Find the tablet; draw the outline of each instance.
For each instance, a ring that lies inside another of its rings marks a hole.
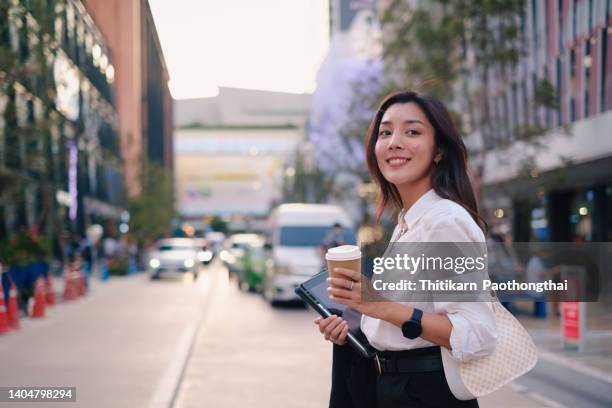
[[[295,293],[323,317],[328,317],[332,315],[342,316],[349,326],[349,331],[347,335],[347,341],[354,348],[364,357],[369,358],[373,358],[377,350],[368,343],[367,339],[360,328],[361,317],[361,313],[344,305],[333,302],[329,297],[327,291],[328,285],[327,281],[328,273],[326,269],[307,280],[295,288]]]

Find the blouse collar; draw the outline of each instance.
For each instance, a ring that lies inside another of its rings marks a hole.
[[[402,217],[408,229],[412,228],[417,221],[423,216],[432,205],[443,199],[432,188],[420,197],[407,211],[403,208],[398,217],[398,224],[402,225]]]

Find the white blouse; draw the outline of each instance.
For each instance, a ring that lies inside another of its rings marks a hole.
[[[408,230],[399,238],[399,225],[395,228],[391,241],[404,242],[485,242],[485,236],[480,228],[468,212],[460,205],[450,200],[441,198],[432,188],[417,200],[403,216]],[[475,357],[486,356],[493,352],[497,339],[497,332],[493,308],[490,302],[401,302],[405,305],[418,308],[425,312],[436,313],[446,313],[452,325],[450,340],[452,357],[459,361],[467,361]],[[386,321],[362,315],[361,328],[371,344],[379,350],[405,350],[433,346],[436,345],[422,338],[410,339],[403,336],[400,328]]]

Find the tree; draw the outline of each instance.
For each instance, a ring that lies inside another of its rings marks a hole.
[[[149,162],[144,164],[140,177],[141,183],[141,192],[139,196],[130,200],[129,204],[130,220],[130,228],[129,233],[132,238],[141,246],[158,238],[169,233],[172,220],[175,216],[174,197],[174,186],[172,174],[169,170],[154,162]]]
[[[210,223],[210,227],[215,231],[220,232],[227,234],[229,230],[227,222],[223,220],[224,219],[217,215],[215,215],[212,219]]]
[[[451,112],[464,133],[472,139],[472,164],[477,196],[481,195],[480,182],[484,177],[486,155],[493,149],[503,148],[519,140],[530,146],[523,153],[530,156],[524,161],[535,165],[534,152],[538,146],[538,138],[549,131],[541,119],[545,111],[557,109],[557,93],[552,84],[545,79],[540,79],[534,86],[523,109],[526,113],[521,127],[497,121],[493,104],[499,97],[498,89],[511,89],[517,85],[514,81],[516,69],[528,52],[529,38],[522,28],[526,25],[526,2],[522,0],[437,0],[416,4],[397,0],[392,2],[381,17],[388,41],[384,46],[384,57],[388,82],[392,86],[426,91],[435,94],[457,111]],[[478,142],[474,144],[474,138],[480,138]]]

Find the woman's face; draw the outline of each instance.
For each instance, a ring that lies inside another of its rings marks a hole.
[[[430,171],[433,164],[435,147],[434,134],[434,129],[421,109],[416,103],[397,103],[390,106],[385,112],[382,118],[375,147],[375,153],[379,168],[385,179],[398,187],[407,184],[413,184],[425,177],[430,177]]]

